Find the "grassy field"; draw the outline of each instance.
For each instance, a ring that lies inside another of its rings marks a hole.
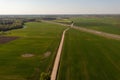
[[[54,21],[54,22],[66,24],[71,24],[72,21],[69,19],[57,19],[55,20]]]
[[[81,32],[77,30],[70,29],[66,34],[65,41],[61,58],[60,68],[58,74],[57,80],[120,80],[120,41],[109,39],[108,39],[94,35],[87,33]]]
[[[75,23],[74,25],[78,26],[92,29],[105,32],[110,33],[116,34],[120,34],[120,18],[112,17],[77,17],[79,18],[74,18],[70,19]]]
[[[56,51],[58,47],[60,39],[62,32],[66,27],[61,26],[59,25],[46,23],[42,22],[40,23],[34,22],[30,22],[32,23],[26,23],[24,28],[22,29],[14,30],[4,33],[5,36],[16,36],[19,38],[17,39],[12,41],[4,44],[0,44],[0,80],[38,80],[41,73],[42,72],[46,72],[50,69],[52,68],[52,63],[54,59]],[[26,54],[32,54],[32,57],[24,57],[22,56]]]

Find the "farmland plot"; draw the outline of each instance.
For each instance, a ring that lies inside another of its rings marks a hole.
[[[78,31],[79,30],[70,29],[66,34],[63,50],[61,58],[60,66],[58,74],[57,80],[120,80],[120,41],[109,39],[102,37],[97,36],[92,34],[87,33]]]
[[[3,43],[1,44],[0,42],[0,80],[38,80],[42,72],[48,72],[52,67],[52,63],[54,59],[59,43],[62,32],[66,27],[61,26],[59,25],[42,22],[38,23],[39,22],[32,22],[24,24],[26,27],[22,29],[14,30],[6,32],[4,36],[9,36],[7,37],[2,37],[1,41],[9,38],[10,40]],[[15,38],[13,37],[17,37],[17,38],[13,40],[10,38]]]

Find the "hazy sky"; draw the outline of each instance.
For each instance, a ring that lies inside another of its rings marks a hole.
[[[109,14],[107,13],[112,14],[120,14],[120,0],[0,0],[0,14]]]

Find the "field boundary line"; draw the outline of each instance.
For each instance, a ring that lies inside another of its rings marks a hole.
[[[64,30],[62,36],[59,47],[57,53],[54,64],[53,69],[51,75],[51,79],[49,80],[56,80],[59,67],[59,66],[61,55],[62,50],[65,36],[66,31],[67,31],[71,28],[68,28]]]

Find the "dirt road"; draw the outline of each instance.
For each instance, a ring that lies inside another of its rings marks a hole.
[[[107,33],[105,32],[98,31],[90,29],[80,27],[74,26],[72,26],[72,28],[85,32],[91,33],[96,35],[100,36],[111,39],[120,40],[120,35]]]
[[[60,23],[52,22],[51,23],[62,25],[65,26],[69,26],[74,29],[80,30],[81,31],[90,33],[100,36],[111,39],[120,40],[120,35],[108,33],[104,32],[91,29],[89,29],[82,27],[74,26],[74,23],[73,23],[70,25]]]
[[[51,76],[51,80],[56,80],[58,70],[60,61],[61,54],[64,41],[66,31],[70,29],[68,28],[64,30],[62,36],[60,44],[58,50],[55,60],[52,72]]]
[[[100,36],[107,38],[118,40],[120,40],[120,35],[112,34],[104,32],[94,30],[81,27],[74,26],[74,23],[73,23],[70,25],[59,23],[48,21],[43,21],[45,22],[54,23],[52,24],[57,24],[65,26],[69,26],[70,28],[65,29],[62,35],[61,41],[59,46],[57,54],[55,60],[53,68],[51,75],[51,80],[56,80],[59,66],[61,54],[64,41],[64,39],[66,31],[70,29],[71,28],[76,29],[81,31],[90,33]]]

